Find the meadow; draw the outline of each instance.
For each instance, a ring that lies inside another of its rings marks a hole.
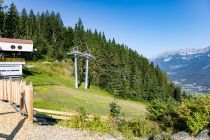
[[[73,68],[71,67],[72,63],[70,62],[66,63],[56,62],[50,63],[52,62],[28,62],[26,67],[24,68],[25,78],[26,82],[32,82],[34,87],[34,107],[37,108],[47,109],[60,111],[71,112],[78,112],[80,108],[84,108],[88,113],[98,115],[109,115],[109,105],[111,102],[115,102],[121,106],[121,111],[123,116],[130,118],[134,118],[143,117],[147,111],[146,112],[145,103],[142,103],[128,100],[118,99],[115,98],[107,92],[93,85],[90,86],[90,89],[86,90],[84,88],[84,83],[81,84],[78,89],[74,89],[74,78],[72,75]]]

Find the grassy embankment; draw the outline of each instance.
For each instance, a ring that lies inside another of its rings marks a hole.
[[[140,116],[144,116],[145,112],[146,112],[145,105],[142,103],[132,101],[117,99],[113,98],[110,94],[103,90],[95,86],[91,86],[89,90],[84,90],[84,86],[82,83],[78,90],[74,88],[74,78],[72,75],[73,68],[69,64],[59,63],[55,63],[33,62],[28,62],[28,68],[25,68],[25,72],[27,76],[24,78],[29,82],[33,83],[35,93],[34,98],[34,107],[39,108],[54,110],[70,112],[78,112],[79,108],[84,107],[89,113],[99,115],[108,115],[109,111],[109,104],[113,101],[117,102],[120,105],[125,116],[131,118],[135,118]]]

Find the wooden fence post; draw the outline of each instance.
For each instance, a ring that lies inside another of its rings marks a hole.
[[[12,94],[11,102],[14,103],[15,102],[14,91],[15,91],[14,86],[14,81],[11,81]]]
[[[0,80],[0,100],[3,100],[3,82],[4,81]]]
[[[21,82],[18,81],[17,86],[17,98],[18,96],[17,101],[17,105],[20,105],[21,96],[20,89]]]
[[[15,103],[16,105],[20,105],[20,112],[22,113],[27,112],[28,114],[28,120],[31,122],[33,122],[33,90],[32,83],[29,84],[31,85],[26,85],[26,82],[24,81],[18,82],[20,81],[13,81],[10,79],[8,80],[0,80],[0,100],[7,100],[11,104]]]
[[[6,100],[6,89],[5,80],[3,80],[3,100]]]
[[[12,91],[11,86],[11,82],[10,78],[7,82],[7,86],[8,100],[11,105],[11,89]]]
[[[33,95],[32,82],[28,87],[27,85],[28,89],[28,120],[32,122],[33,122]]]
[[[25,105],[26,104],[25,101],[25,91],[23,82],[21,80],[20,87],[20,112],[21,114],[25,112],[26,112]]]
[[[16,83],[17,82],[13,81],[13,90],[14,88],[13,94],[14,98],[14,102],[16,105]]]

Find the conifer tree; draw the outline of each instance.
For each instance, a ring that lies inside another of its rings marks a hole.
[[[75,25],[74,32],[74,38],[73,43],[74,41],[74,47],[78,47],[79,50],[83,52],[86,51],[87,47],[86,40],[85,40],[86,38],[83,24],[81,19],[79,17],[79,20],[77,24]],[[85,73],[85,61],[81,59],[79,59],[78,62],[78,77],[80,81],[80,83],[84,81]]]
[[[0,1],[0,37],[4,36],[4,18],[5,16],[4,12],[3,1]]]
[[[74,44],[73,39],[74,41],[74,32],[72,28],[70,27],[66,28],[65,28],[63,33],[63,37],[64,43],[62,50],[64,52],[68,52],[73,48]],[[62,54],[65,55],[67,54]]]
[[[34,36],[36,31],[37,31],[36,28],[36,17],[32,9],[31,9],[29,13],[28,22],[29,27],[29,31],[28,36],[31,38]]]
[[[19,21],[19,17],[18,12],[15,5],[14,4],[13,2],[10,6],[6,16],[5,27],[5,37],[12,38],[14,38],[18,36],[18,31]]]
[[[29,37],[29,33],[28,20],[28,16],[25,8],[24,8],[21,13],[21,14],[19,22],[18,35],[20,38],[27,39]]]

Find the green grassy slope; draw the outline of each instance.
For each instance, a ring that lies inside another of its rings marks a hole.
[[[88,112],[92,114],[103,115],[108,115],[109,111],[109,104],[113,101],[117,102],[122,108],[122,112],[128,117],[136,117],[144,115],[146,111],[144,104],[137,102],[118,99],[114,99],[111,95],[106,92],[95,86],[91,86],[89,90],[85,90],[83,84],[77,89],[74,88],[74,78],[72,75],[72,67],[70,67],[70,64],[58,63],[31,62],[26,63],[28,66],[24,72],[27,76],[24,78],[29,82],[33,83],[35,93],[34,98],[34,107],[61,111],[74,112],[78,111],[79,107],[84,107]]]

